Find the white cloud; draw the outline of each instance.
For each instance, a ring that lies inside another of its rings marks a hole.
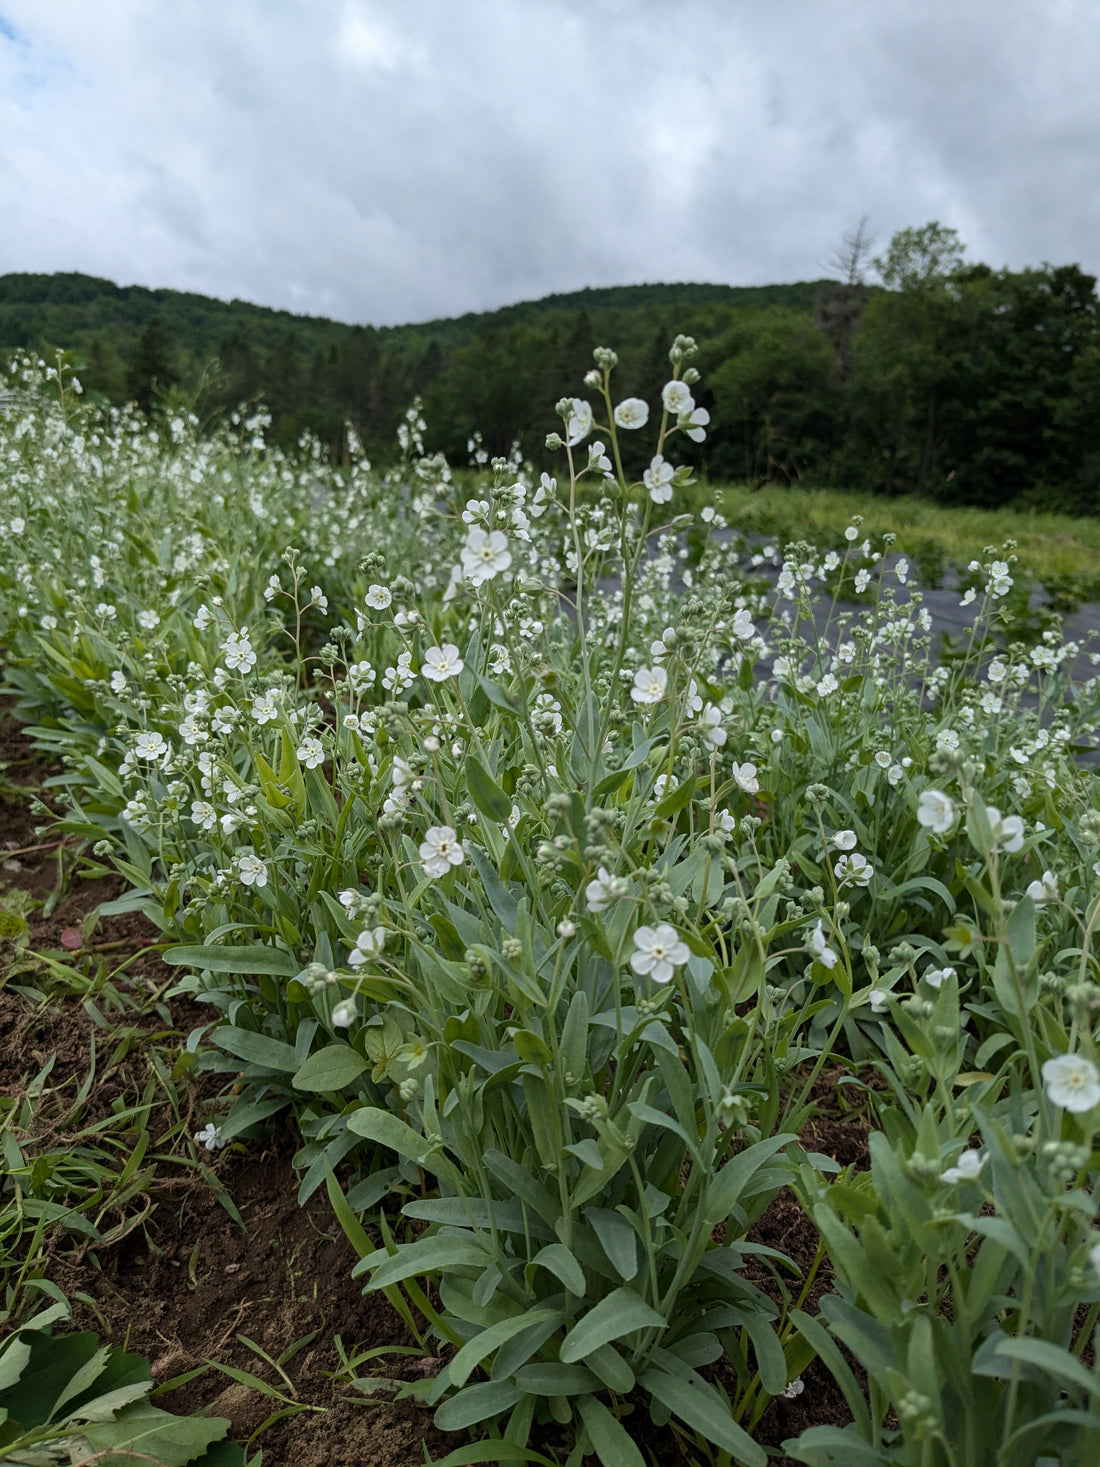
[[[1093,82],[1100,56],[1100,16],[1091,0],[925,0],[776,0],[766,7],[727,0],[528,0],[521,5],[498,0],[233,0],[154,1],[0,0],[0,271],[69,269],[381,323],[453,314],[586,285],[693,279],[747,283],[814,278],[842,232],[867,213],[881,246],[896,228],[934,218],[959,229],[973,257],[1018,267],[1046,259],[1100,269],[1100,198],[1092,182],[1100,100]]]

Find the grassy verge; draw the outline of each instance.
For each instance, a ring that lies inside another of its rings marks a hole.
[[[874,538],[888,532],[896,534],[896,549],[917,561],[964,562],[981,557],[987,545],[1001,547],[1007,539],[1015,539],[1020,566],[1039,579],[1080,578],[1083,590],[1100,582],[1100,518],[1082,518],[1011,507],[989,510],[967,507],[949,507],[926,500],[881,498],[847,491],[736,484],[699,487],[695,491],[699,505],[715,502],[731,523],[748,532],[787,538],[807,538],[821,544],[840,540],[855,514],[863,517],[862,529]]]

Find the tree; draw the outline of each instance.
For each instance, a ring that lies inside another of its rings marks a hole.
[[[175,367],[171,342],[159,318],[154,316],[148,323],[140,338],[127,374],[126,387],[128,397],[147,413],[151,411],[162,394],[181,379]]]
[[[814,322],[832,344],[835,354],[838,380],[843,384],[851,375],[853,341],[863,315],[867,297],[865,270],[872,240],[867,230],[867,220],[864,215],[855,230],[847,232],[826,260],[826,267],[839,276],[839,280],[826,282],[819,287],[814,310]]]

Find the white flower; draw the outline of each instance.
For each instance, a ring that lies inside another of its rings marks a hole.
[[[316,606],[322,613],[327,612],[328,608],[328,600],[320,586],[315,585],[310,588],[310,596],[312,604]]]
[[[458,675],[465,665],[456,645],[448,643],[441,647],[430,647],[425,651],[423,664],[421,670],[423,676],[433,681],[441,682]]]
[[[262,726],[278,717],[278,711],[273,692],[269,690],[263,694],[254,696],[252,704],[252,715],[258,724]]]
[[[753,637],[755,630],[751,614],[746,608],[741,608],[736,612],[731,630],[734,636],[740,640],[747,641]]]
[[[938,834],[946,833],[953,826],[956,816],[955,805],[948,795],[938,790],[929,789],[922,792],[919,798],[917,818],[919,824]]]
[[[194,1134],[194,1140],[211,1152],[224,1148],[226,1141],[222,1136],[220,1128],[212,1122],[208,1122],[200,1132]]]
[[[649,409],[647,403],[639,398],[628,398],[619,404],[614,410],[614,422],[623,429],[634,430],[640,429],[645,426],[649,416]]]
[[[1059,890],[1058,877],[1047,869],[1040,880],[1033,881],[1028,885],[1026,893],[1038,905],[1059,900]]]
[[[667,673],[663,667],[658,666],[651,669],[642,667],[634,674],[634,685],[631,690],[631,699],[640,704],[656,704],[665,696],[668,678]]]
[[[201,631],[213,622],[214,618],[213,614],[207,606],[203,603],[199,608],[192,620],[192,623],[195,628]]]
[[[138,734],[135,741],[134,752],[137,757],[150,760],[160,758],[168,753],[169,747],[161,733],[147,731]]]
[[[1085,1113],[1100,1103],[1100,1076],[1094,1063],[1083,1055],[1067,1053],[1046,1061],[1041,1069],[1047,1097],[1056,1106],[1074,1113]]]
[[[238,858],[238,872],[240,880],[246,885],[262,887],[267,884],[268,876],[268,871],[264,862],[251,852],[246,852]]]
[[[691,439],[696,442],[702,442],[705,438],[705,425],[709,423],[710,417],[708,410],[698,407],[693,407],[689,412],[683,413],[678,417],[678,426]]]
[[[354,1002],[350,1000],[345,1000],[337,1003],[332,1012],[331,1019],[332,1025],[337,1028],[347,1028],[354,1022],[356,1015],[356,1008]]]
[[[832,839],[834,847],[838,850],[846,852],[854,850],[859,841],[855,832],[849,829],[845,829],[835,833]]]
[[[477,587],[504,571],[511,565],[512,559],[506,536],[499,530],[488,531],[475,526],[469,533],[461,554],[463,572],[471,585]]]
[[[948,1186],[976,1180],[986,1160],[985,1154],[977,1148],[970,1148],[962,1152],[958,1157],[955,1165],[946,1169],[940,1176],[940,1180]]]
[[[694,408],[695,404],[689,387],[681,381],[674,380],[667,382],[662,391],[662,402],[665,409],[678,417],[685,413],[690,413]]]
[[[634,936],[635,950],[631,955],[630,962],[633,971],[640,976],[650,976],[654,982],[661,984],[671,981],[677,968],[686,963],[690,956],[690,950],[672,926],[663,923],[654,928],[643,926],[637,929]]]
[[[367,606],[376,610],[384,610],[392,604],[392,594],[388,588],[374,582],[369,588],[364,599]]]
[[[297,758],[309,769],[318,768],[324,761],[324,750],[320,739],[314,736],[305,736],[296,751]]]
[[[844,854],[834,867],[834,874],[841,885],[849,884],[860,887],[867,887],[874,874],[874,868],[862,854]]]
[[[722,726],[722,710],[709,702],[704,708],[699,720],[699,729],[702,736],[713,748],[721,748],[727,741],[727,732]]]
[[[862,594],[867,588],[871,580],[871,572],[865,568],[858,570],[854,579],[854,587],[857,594]]]
[[[592,429],[593,421],[593,415],[591,406],[587,401],[574,397],[571,401],[571,412],[566,424],[566,433],[568,446],[572,447],[580,443]]]
[[[835,966],[838,960],[838,956],[835,951],[828,946],[822,919],[818,919],[815,927],[808,939],[807,945],[814,958],[824,966],[830,969]]]
[[[424,840],[419,847],[419,855],[425,875],[435,879],[447,874],[450,869],[463,863],[465,854],[464,849],[453,828],[448,826],[435,826],[426,831]]]
[[[888,1011],[891,994],[889,990],[879,989],[872,989],[870,996],[870,1008],[873,1013],[878,1014]]]
[[[112,691],[118,694],[124,692],[127,686],[127,680],[124,673],[120,670],[116,670],[111,673],[110,684]]]
[[[926,970],[923,976],[925,982],[930,986],[936,989],[940,988],[944,981],[956,977],[956,969],[950,965],[940,969],[934,968]]]
[[[654,795],[658,800],[663,799],[666,794],[675,790],[679,785],[679,781],[675,774],[664,774],[658,775],[654,782]]]
[[[816,683],[816,690],[820,697],[826,697],[830,695],[839,688],[839,683],[835,676],[831,673],[826,673],[822,679]]]
[[[783,1390],[780,1395],[786,1399],[794,1399],[801,1395],[805,1389],[804,1382],[801,1377],[795,1377]]]
[[[672,482],[675,471],[672,465],[668,463],[658,454],[652,458],[648,468],[643,472],[643,482],[649,493],[650,499],[655,503],[666,503],[672,498]]]
[[[604,866],[599,866],[596,878],[587,885],[585,895],[588,909],[595,914],[604,911],[612,901],[621,895],[624,884],[620,878],[612,877]]]
[[[231,637],[226,641],[224,648],[226,665],[229,669],[247,672],[256,664],[257,659],[256,655],[247,639]]]
[[[1022,818],[1018,816],[1002,817],[998,807],[986,806],[986,816],[990,826],[995,850],[1003,850],[1009,854],[1020,850],[1024,841],[1025,827]]]
[[[348,958],[348,966],[355,968],[362,966],[368,961],[374,959],[383,951],[387,933],[385,928],[380,926],[372,929],[366,929],[358,935],[355,946],[351,951]]]
[[[191,806],[191,818],[194,823],[204,830],[211,830],[217,823],[217,813],[215,809],[209,802],[202,800],[193,800]]]
[[[732,769],[733,779],[740,788],[747,793],[757,793],[759,789],[759,782],[756,776],[756,766],[749,762],[738,765],[735,760]]]

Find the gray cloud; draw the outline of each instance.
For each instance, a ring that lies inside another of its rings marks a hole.
[[[128,0],[92,7],[84,0],[0,0],[0,271],[79,269],[125,282],[164,285],[381,324],[454,314],[587,285],[694,279],[746,284],[816,277],[838,237],[866,213],[881,245],[896,228],[934,218],[958,228],[973,257],[1016,267],[1048,260],[1100,269],[1098,156],[1100,17],[1092,0],[699,0],[405,0],[399,8],[376,0]]]

